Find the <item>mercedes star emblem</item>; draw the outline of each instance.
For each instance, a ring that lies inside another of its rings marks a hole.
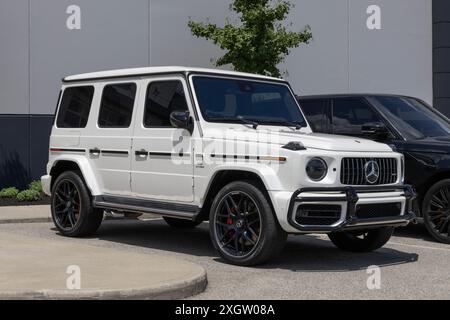
[[[378,180],[380,174],[380,170],[379,166],[377,162],[373,160],[371,160],[366,163],[364,167],[364,172],[366,181],[370,184],[375,184]]]

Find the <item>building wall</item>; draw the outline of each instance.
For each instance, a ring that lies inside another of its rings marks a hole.
[[[208,16],[211,22],[223,23],[225,15],[234,18],[228,10],[229,1],[219,0],[41,0],[1,0],[0,5],[0,187],[11,185],[22,186],[43,173],[47,159],[48,140],[61,78],[69,74],[109,69],[153,65],[182,65],[212,67],[211,59],[221,56],[221,50],[203,39],[194,39],[186,25],[189,18],[205,20]],[[430,0],[294,0],[295,5],[289,17],[293,29],[301,29],[306,23],[312,27],[314,39],[309,45],[294,49],[281,67],[298,94],[365,92],[396,93],[417,96],[431,103],[433,99],[433,82],[432,5]],[[368,18],[367,7],[376,4],[381,10],[381,29],[370,30],[367,25]],[[68,29],[67,21],[73,14],[65,12],[71,4],[81,8],[81,29]],[[439,105],[450,109],[441,94],[445,76],[435,74],[435,91]],[[443,57],[448,53],[435,48],[434,55],[443,61],[442,68],[449,64]],[[443,23],[441,34],[449,34]],[[445,7],[447,1],[438,1]]]
[[[446,0],[434,0],[433,5],[433,40],[434,82],[434,105],[448,116],[450,116],[450,1]]]

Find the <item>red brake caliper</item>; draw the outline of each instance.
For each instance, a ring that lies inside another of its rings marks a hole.
[[[233,223],[233,221],[231,217],[231,216],[228,216],[227,220],[227,224],[230,225],[234,224]],[[231,210],[234,214],[236,213],[236,209],[234,208],[235,207],[231,208]]]

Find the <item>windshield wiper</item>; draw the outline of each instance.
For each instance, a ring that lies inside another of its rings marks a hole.
[[[245,118],[241,116],[237,116],[237,119],[243,122],[244,123],[251,125],[252,125],[253,129],[255,129],[256,130],[259,124],[259,123],[253,120],[250,120]]]
[[[268,122],[264,122],[261,124],[265,124],[265,123],[277,125],[284,126],[291,128],[294,128],[295,130],[299,130],[303,127],[305,127],[305,124],[300,122],[282,121],[266,121]]]
[[[238,117],[212,117],[208,118],[208,120],[216,122],[234,122],[246,124],[253,126],[251,127],[256,130],[259,125],[259,123],[253,120],[247,119],[241,116],[236,116]]]

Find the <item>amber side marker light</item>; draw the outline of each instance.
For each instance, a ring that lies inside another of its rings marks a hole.
[[[260,156],[259,159],[262,160],[273,161],[286,162],[287,160],[287,158],[285,157],[266,156]]]

